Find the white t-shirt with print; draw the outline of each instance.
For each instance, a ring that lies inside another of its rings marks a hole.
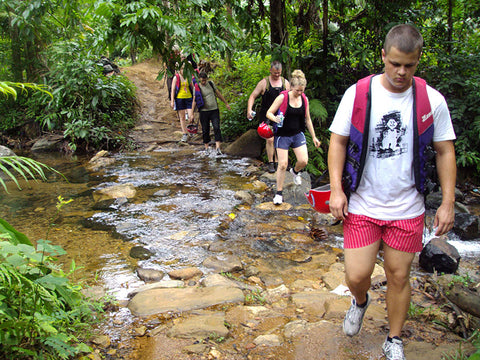
[[[416,190],[413,163],[413,104],[412,87],[402,93],[391,93],[381,85],[380,76],[375,76],[372,80],[372,95],[371,114],[368,145],[365,167],[357,190],[351,194],[348,209],[349,213],[365,215],[377,219],[384,220],[407,219],[419,216],[425,211],[423,196]],[[427,91],[434,118],[434,129],[433,142],[456,139],[446,101],[438,91],[427,85]],[[330,128],[331,132],[344,136],[350,136],[351,118],[356,89],[354,84],[344,94]]]

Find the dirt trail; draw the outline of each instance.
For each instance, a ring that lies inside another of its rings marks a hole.
[[[130,135],[139,147],[140,150],[145,150],[152,149],[158,145],[163,147],[175,146],[181,136],[181,131],[180,126],[176,112],[170,106],[167,91],[167,86],[165,78],[161,80],[156,80],[159,72],[162,68],[162,63],[153,60],[149,60],[126,68],[122,68],[122,73],[126,76],[136,85],[140,108],[140,118],[135,128],[131,131]]]

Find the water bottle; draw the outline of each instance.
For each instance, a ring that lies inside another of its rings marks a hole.
[[[251,111],[250,116],[251,114],[251,119],[248,120],[251,121],[252,121],[255,116],[256,116],[256,112],[255,111]]]
[[[185,118],[187,122],[189,118],[188,116],[188,112],[185,112]]]
[[[277,116],[278,120],[279,118],[279,122],[277,123],[277,127],[280,128],[283,126],[284,118],[283,112],[280,111],[278,115]]]

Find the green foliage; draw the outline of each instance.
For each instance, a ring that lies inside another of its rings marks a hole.
[[[5,156],[0,158],[0,171],[7,175],[10,179],[14,181],[18,188],[21,189],[20,185],[15,175],[12,171],[14,171],[24,179],[28,182],[28,176],[30,176],[33,180],[37,181],[36,176],[46,181],[44,170],[52,171],[62,176],[66,179],[63,175],[54,169],[42,163],[36,161],[30,158],[23,157],[17,156]],[[2,178],[0,178],[0,183],[4,189],[8,194],[7,186]]]
[[[251,290],[253,291],[249,291],[245,296],[245,303],[248,304],[257,304],[264,305],[266,302],[266,300],[262,295],[260,290]]]
[[[100,303],[91,303],[85,299],[81,292],[82,287],[69,281],[68,276],[74,272],[74,262],[70,274],[66,274],[57,266],[58,256],[66,254],[60,246],[51,244],[48,240],[38,240],[36,248],[25,235],[17,231],[4,220],[0,218],[0,340],[2,344],[2,358],[55,359],[67,359],[91,350],[80,338],[85,337],[95,319],[95,312],[101,311]],[[62,207],[71,202],[58,197],[57,216]]]
[[[248,130],[257,127],[258,123],[256,119],[249,121],[246,114],[248,98],[255,87],[261,79],[269,74],[270,62],[270,58],[261,59],[259,56],[244,52],[238,53],[236,58],[232,60],[231,68],[228,63],[219,59],[213,59],[219,63],[212,77],[219,87],[229,103],[231,104],[231,111],[226,110],[222,111],[221,118],[222,133],[226,140],[232,140],[246,132]],[[259,104],[261,99],[257,97],[256,104]]]

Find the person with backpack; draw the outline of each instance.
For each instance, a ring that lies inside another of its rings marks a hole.
[[[266,113],[276,98],[277,98],[281,91],[290,90],[290,85],[288,81],[281,76],[282,70],[282,64],[278,61],[272,61],[270,68],[270,74],[258,82],[255,88],[249,97],[247,105],[247,119],[252,120],[254,116],[252,112],[255,100],[258,96],[262,96],[261,107],[258,116],[259,124],[266,120]],[[266,139],[266,150],[268,159],[267,170],[271,173],[275,173],[275,152],[273,138]]]
[[[300,171],[304,169],[308,162],[308,152],[304,133],[306,128],[310,132],[315,147],[320,147],[320,142],[316,137],[314,128],[310,116],[308,100],[304,93],[305,89],[307,83],[304,74],[301,70],[293,70],[290,80],[290,91],[282,91],[267,111],[266,116],[274,125],[276,129],[274,139],[274,144],[278,159],[278,166],[276,176],[276,193],[273,199],[274,205],[280,205],[283,201],[283,197],[282,193],[286,170],[288,165],[288,154],[289,148],[292,148],[296,157],[296,165],[289,170],[294,177],[294,183],[301,186],[301,176]]]
[[[199,85],[204,104],[199,110],[200,120],[202,128],[203,141],[205,148],[205,152],[208,153],[209,145],[211,140],[210,135],[210,122],[211,122],[214,130],[215,144],[215,153],[218,155],[222,155],[220,147],[222,140],[220,125],[220,114],[217,101],[217,97],[224,102],[228,110],[231,110],[230,106],[213,82],[209,80],[205,72],[200,72],[199,76],[200,80]]]
[[[183,134],[180,142],[185,142],[188,140],[187,121],[194,122],[194,113],[195,103],[194,90],[192,81],[186,79],[183,75],[183,67],[176,73],[172,79],[171,98],[171,107],[176,110],[179,118]]]
[[[371,277],[379,250],[383,248],[384,269],[387,281],[386,300],[389,328],[382,348],[387,360],[405,360],[403,342],[400,337],[410,304],[411,290],[409,281],[411,265],[416,253],[422,250],[422,241],[425,213],[424,199],[429,188],[428,172],[432,146],[436,153],[437,172],[442,194],[442,202],[436,212],[433,225],[435,236],[443,235],[453,228],[456,175],[456,162],[453,142],[455,135],[446,101],[441,94],[414,75],[422,53],[423,37],[414,26],[407,24],[395,25],[387,34],[382,51],[384,70],[380,75],[366,77],[346,90],[330,127],[331,134],[328,157],[331,193],[329,203],[332,216],[343,221],[345,274],[347,284],[353,297],[343,323],[343,331],[348,336],[359,334],[366,310],[373,299],[368,291],[371,284]]]

